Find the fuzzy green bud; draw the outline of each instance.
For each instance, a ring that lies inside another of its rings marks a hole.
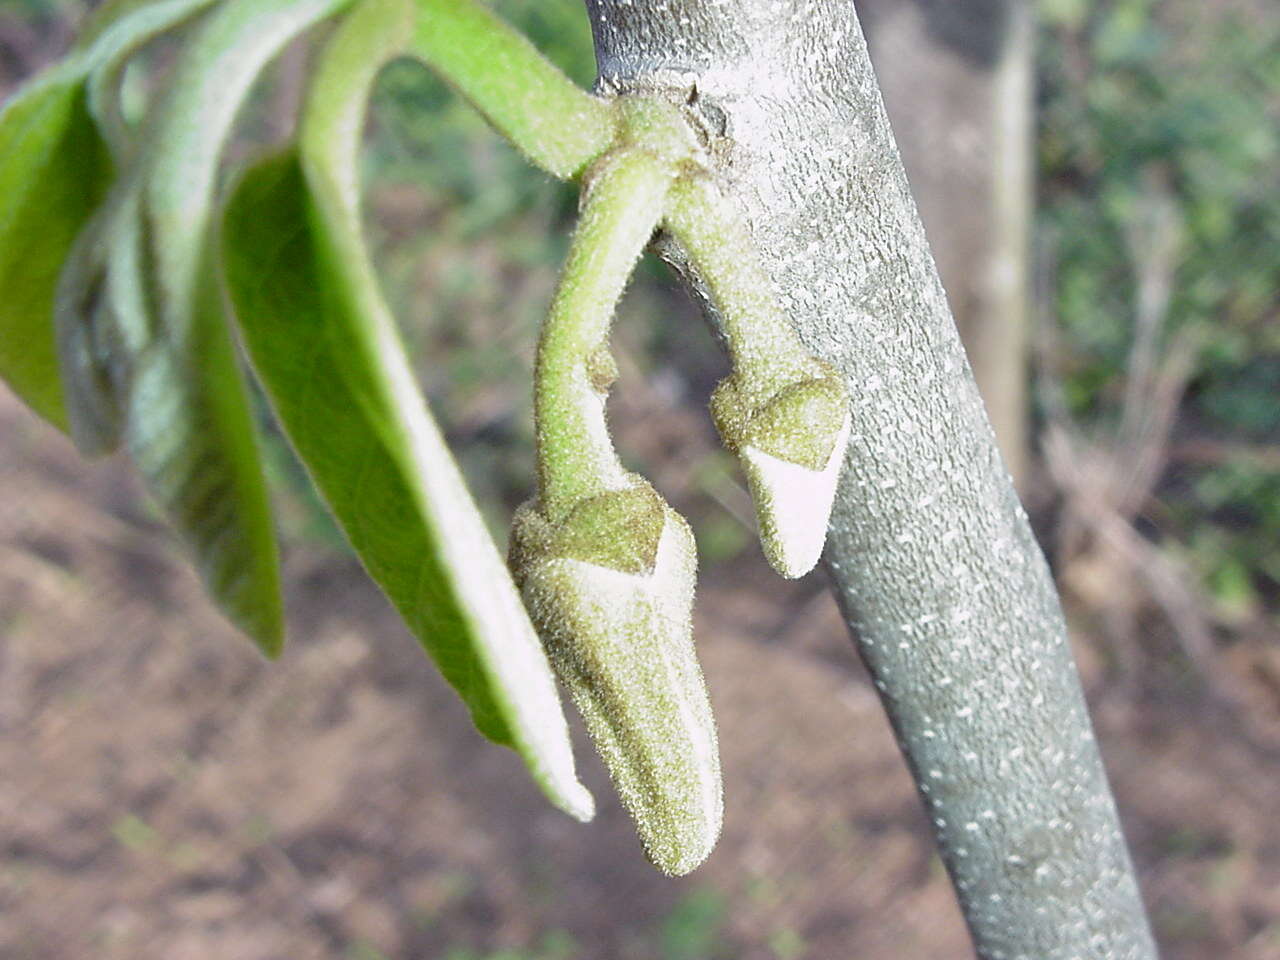
[[[646,482],[632,474],[632,485],[587,499],[555,525],[531,502],[516,511],[509,562],[553,667],[578,706],[624,805],[634,819],[646,855],[661,871],[674,876],[688,873],[706,858],[719,835],[723,802],[717,739],[710,704],[692,640],[691,615],[696,569],[695,541],[687,524]]]

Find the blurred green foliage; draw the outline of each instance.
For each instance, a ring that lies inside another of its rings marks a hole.
[[[1153,188],[1172,202],[1178,228],[1165,332],[1198,327],[1201,347],[1173,435],[1173,461],[1153,510],[1165,535],[1184,549],[1228,619],[1280,608],[1280,476],[1275,463],[1280,434],[1280,13],[1270,0],[1040,0],[1039,227],[1049,266],[1049,307],[1060,327],[1065,355],[1054,359],[1074,416],[1099,428],[1117,411],[1138,306],[1137,271],[1152,251],[1135,245],[1132,228]],[[1182,461],[1177,450],[1196,440],[1202,455]]]
[[[73,0],[0,0],[0,14],[17,15],[30,20],[44,20],[72,13],[83,5]]]
[[[477,953],[464,948],[454,948],[445,955],[445,960],[570,960],[581,955],[576,943],[570,934],[561,930],[554,930],[545,934],[537,946],[529,949],[511,949],[490,953]]]
[[[708,960],[725,955],[721,934],[729,905],[724,895],[711,888],[694,888],[673,907],[661,926],[662,958],[666,960]]]

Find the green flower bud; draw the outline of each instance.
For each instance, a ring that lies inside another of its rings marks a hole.
[[[633,476],[633,485],[585,500],[557,525],[550,522],[533,502],[520,507],[514,520],[510,564],[555,671],[571,693],[604,760],[623,803],[635,821],[645,852],[658,869],[673,876],[688,873],[706,858],[719,835],[723,802],[717,739],[710,704],[692,640],[691,615],[696,569],[695,541],[687,524],[644,480]]]

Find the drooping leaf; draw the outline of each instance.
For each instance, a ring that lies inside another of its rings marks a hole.
[[[272,657],[283,643],[277,550],[255,433],[238,364],[213,279],[212,216],[220,152],[249,89],[267,63],[296,36],[343,5],[344,0],[234,0],[216,9],[192,39],[174,78],[172,91],[147,142],[136,229],[121,231],[109,281],[118,304],[129,292],[146,321],[121,325],[121,341],[134,361],[130,384],[126,434],[131,455],[195,557],[208,588],[226,614]],[[128,265],[136,263],[137,273],[129,277]]]
[[[58,277],[75,241],[106,194],[113,175],[113,163],[94,116],[101,120],[103,111],[86,92],[86,79],[103,100],[123,62],[143,45],[209,6],[212,0],[127,0],[102,7],[83,33],[72,55],[24,87],[0,112],[0,375],[36,412],[65,430],[68,426],[59,368],[53,315]],[[96,441],[83,446],[97,453],[114,445],[105,426],[100,426]],[[88,258],[104,263],[99,251],[88,250]],[[82,352],[76,361],[82,368],[89,360]],[[99,240],[82,240],[81,247],[92,247]]]
[[[576,781],[565,723],[547,662],[506,570],[440,434],[419,396],[393,323],[377,293],[367,266],[335,257],[338,248],[309,190],[296,154],[290,152],[259,165],[247,174],[229,204],[224,237],[225,275],[246,346],[294,447],[365,565],[470,709],[477,728],[491,739],[517,748],[552,801],[583,820],[591,815],[590,795]]]
[[[397,52],[410,6],[402,0],[365,0],[336,33],[318,69],[303,126],[304,162],[293,150],[249,170],[228,204],[223,234],[224,271],[245,344],[286,432],[362,561],[471,710],[475,725],[490,739],[516,748],[551,801],[582,820],[592,816],[592,798],[576,779],[567,728],[547,661],[508,572],[420,395],[361,238],[356,158],[368,91],[380,67]]]
[[[156,324],[156,304],[160,302],[151,250],[155,242],[136,182],[123,182],[83,233],[61,281],[57,316],[73,439],[91,452],[108,448],[122,435],[132,459],[192,555],[210,593],[231,621],[253,639],[267,656],[278,656],[284,641],[277,551],[268,498],[257,446],[256,429],[210,258],[198,274],[191,315],[179,336],[170,335]]]
[[[59,272],[76,237],[105,193],[113,170],[109,155],[88,113],[81,72],[61,66],[49,72],[8,103],[0,114],[0,375],[33,410],[58,427],[66,430],[66,417],[59,374],[53,322],[53,305]]]
[[[73,433],[90,441],[105,439],[79,428],[109,422],[112,403],[119,408],[128,448],[153,494],[193,553],[210,592],[226,614],[273,657],[283,642],[277,550],[252,420],[240,371],[212,278],[213,218],[220,154],[247,93],[265,65],[298,34],[340,8],[346,0],[231,0],[216,7],[187,43],[164,98],[139,135],[137,154],[72,256],[59,297],[58,318],[71,396],[103,401],[106,411],[71,409]],[[143,6],[134,16],[154,14],[161,4]]]

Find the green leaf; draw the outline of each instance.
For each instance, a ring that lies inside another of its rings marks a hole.
[[[476,727],[493,741],[516,747],[551,800],[580,819],[590,818],[591,798],[576,780],[567,730],[547,661],[500,557],[417,390],[392,320],[378,292],[368,262],[340,256],[342,223],[327,222],[294,153],[289,152],[258,165],[246,175],[229,204],[224,230],[225,276],[247,348],[289,438],[365,566],[471,710]]]
[[[365,0],[346,18],[324,51],[311,86],[300,133],[304,158],[292,151],[259,164],[245,176],[227,207],[223,238],[225,276],[247,349],[292,443],[365,566],[470,709],[477,728],[490,739],[516,748],[550,800],[580,820],[592,817],[593,799],[576,779],[570,741],[549,665],[505,566],[417,389],[392,316],[381,294],[361,233],[357,161],[368,95],[383,65],[398,54],[413,10],[408,0]]]
[[[59,272],[74,240],[105,193],[112,173],[111,158],[88,113],[81,73],[72,66],[55,68],[26,88],[0,111],[0,375],[33,410],[64,431],[67,425],[59,373],[53,322],[53,307]]]
[[[147,484],[194,555],[209,590],[228,617],[273,657],[284,642],[277,551],[253,424],[240,371],[213,278],[213,209],[221,151],[247,93],[265,65],[300,33],[341,7],[346,0],[230,0],[213,10],[184,49],[165,98],[143,129],[137,156],[70,259],[60,293],[58,319],[63,345],[73,434],[91,450],[109,441],[113,410],[121,411],[128,448]],[[155,16],[165,7],[174,15],[198,7],[198,0],[144,6],[132,16]]]
[[[157,341],[139,357],[130,388],[127,438],[131,456],[191,552],[204,583],[227,617],[258,644],[264,655],[275,659],[283,648],[284,628],[277,546],[253,418],[239,364],[211,268],[203,271],[188,335],[180,341]]]
[[[35,411],[64,430],[69,428],[54,326],[54,308],[61,267],[104,196],[114,173],[109,151],[95,119],[103,121],[104,102],[124,62],[143,45],[207,7],[213,0],[128,0],[101,12],[69,58],[25,87],[0,113],[0,306],[0,374]],[[63,345],[70,353],[61,361],[82,370],[86,379],[75,386],[86,427],[81,433],[82,448],[98,453],[114,446],[115,436],[102,384],[95,382],[102,370],[83,329]],[[86,277],[100,273],[105,261],[93,248],[99,238],[86,236],[80,244],[87,254],[79,259],[97,263]],[[90,409],[96,411],[93,430],[88,429]],[[93,90],[86,95],[86,78]]]
[[[124,183],[85,232],[67,266],[59,292],[58,316],[73,437],[90,451],[114,444],[121,429],[133,460],[193,557],[207,588],[231,622],[253,638],[268,657],[278,656],[284,640],[277,550],[252,413],[210,260],[197,275],[192,312],[180,334],[169,334],[156,323],[157,305],[162,302],[151,251],[157,241],[135,181]]]
[[[283,48],[305,30],[347,4],[348,0],[228,0],[212,12],[188,45],[169,85],[170,94],[148,132],[139,178],[144,213],[153,242],[149,246],[156,283],[155,323],[165,336],[178,337],[193,318],[197,281],[211,238],[212,207],[221,151],[243,102],[261,71]]]
[[[158,36],[181,27],[213,4],[214,0],[126,0],[122,3],[105,5],[85,33],[97,37],[89,54],[89,109],[116,155],[122,154],[129,144],[130,132],[120,104],[120,89],[125,68],[139,51]]]
[[[154,129],[146,131],[136,208],[124,204],[126,225],[116,233],[108,280],[119,325],[115,344],[131,361],[126,434],[131,455],[195,557],[208,589],[228,616],[270,656],[278,655],[284,641],[277,550],[253,423],[235,353],[214,283],[212,212],[221,150],[252,84],[271,58],[303,31],[341,7],[345,0],[234,0],[216,8],[187,46]]]

